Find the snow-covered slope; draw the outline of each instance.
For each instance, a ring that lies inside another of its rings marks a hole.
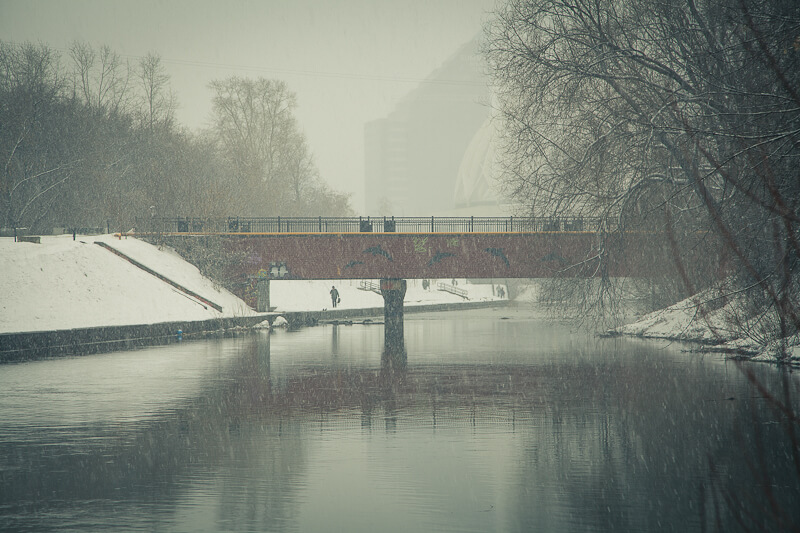
[[[702,295],[697,297],[686,299],[671,306],[648,314],[635,322],[621,327],[619,331],[624,334],[647,337],[688,340],[698,342],[719,343],[731,340],[734,336],[724,319],[724,315],[720,310],[702,313],[697,301],[706,295]]]
[[[194,321],[225,317],[257,315],[240,299],[202,276],[197,268],[186,262],[171,250],[157,247],[133,238],[118,239],[112,235],[96,236],[79,236],[74,242],[71,235],[41,237],[41,243],[14,242],[13,238],[0,238],[0,333],[42,331],[104,326],[149,324],[173,321]],[[166,277],[222,307],[222,313],[182,292],[95,243],[104,242]]]
[[[782,347],[780,341],[775,341],[765,346],[751,339],[739,337],[740,330],[731,325],[730,317],[734,312],[728,308],[739,304],[734,298],[727,305],[708,311],[708,303],[721,296],[722,292],[710,290],[686,299],[671,306],[648,314],[633,323],[622,326],[618,330],[621,334],[651,338],[672,339],[715,344],[715,350],[727,351],[753,355],[755,359],[771,361],[784,351],[794,361],[800,360],[800,334],[784,339]]]
[[[178,321],[196,321],[225,317],[252,316],[258,314],[237,297],[201,275],[197,268],[185,261],[171,249],[157,247],[135,238],[119,238],[113,235],[80,236],[74,241],[71,235],[41,237],[41,243],[14,242],[13,238],[0,238],[0,333],[34,332],[105,326],[136,325]],[[283,311],[311,311],[331,308],[329,290],[335,284],[341,296],[340,309],[383,307],[383,300],[379,294],[359,289],[360,280],[347,281],[272,281],[271,286],[271,306]],[[468,300],[436,289],[436,280],[432,280],[431,289],[423,290],[421,280],[409,280],[405,305],[417,305],[497,300],[490,285],[474,285],[458,279],[459,288],[468,290]],[[223,308],[220,312],[148,273],[96,243],[103,242],[163,276]]]

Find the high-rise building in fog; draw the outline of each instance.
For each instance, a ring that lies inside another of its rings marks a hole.
[[[367,213],[371,215],[421,216],[444,213],[455,208],[455,196],[459,174],[465,154],[473,139],[490,116],[490,92],[483,59],[478,52],[478,40],[464,45],[417,88],[404,97],[387,117],[367,123],[365,129],[365,192]]]

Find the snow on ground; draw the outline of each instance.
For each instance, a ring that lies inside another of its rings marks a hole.
[[[795,362],[800,361],[800,334],[797,334],[785,339],[785,345],[783,348],[790,359]],[[767,346],[757,355],[752,359],[763,361],[774,361],[776,357],[780,354],[782,348],[779,342],[772,342]]]
[[[225,317],[252,316],[257,314],[240,299],[201,275],[199,271],[169,248],[159,248],[134,238],[119,238],[113,235],[80,236],[74,241],[71,235],[41,236],[41,243],[14,242],[13,238],[0,238],[0,333],[44,331],[105,326],[150,324],[175,321],[197,321]],[[709,295],[698,295],[643,317],[636,322],[620,327],[619,331],[625,335],[716,343],[723,349],[759,352],[762,359],[770,359],[780,348],[775,345],[764,347],[744,339],[738,339],[725,320],[726,308],[700,313],[698,303]],[[310,311],[331,309],[330,288],[335,285],[341,296],[340,309],[378,308],[383,306],[382,296],[372,291],[362,289],[362,280],[272,281],[270,289],[271,306],[280,311]],[[408,280],[405,305],[455,304],[466,302],[503,300],[495,294],[499,284],[473,284],[463,279],[456,280],[458,288],[467,291],[466,298],[437,289],[438,283],[450,285],[453,280],[432,280],[429,289],[423,289],[421,280]],[[221,313],[99,246],[94,242],[104,242],[166,277],[222,307]],[[800,335],[786,341],[789,353],[800,359]]]
[[[174,321],[197,321],[225,317],[248,316],[257,314],[240,299],[202,276],[197,268],[182,260],[175,252],[157,247],[133,238],[118,239],[112,235],[94,236],[79,236],[74,242],[71,235],[41,236],[41,244],[16,242],[11,238],[0,238],[0,333],[43,331],[105,326],[149,324]],[[221,313],[162,281],[95,243],[104,242],[161,274],[222,307]]]
[[[296,281],[270,281],[270,305],[280,311],[331,310],[330,289],[335,286],[340,295],[341,301],[338,305],[337,309],[383,308],[383,299],[381,295],[372,291],[359,289],[363,280],[330,280]],[[492,284],[473,284],[463,279],[456,279],[457,288],[467,291],[466,298],[436,289],[439,282],[452,286],[452,280],[447,280],[432,280],[428,290],[422,289],[422,280],[408,280],[404,305],[454,304],[468,302],[501,300],[493,293]],[[379,280],[367,280],[377,285]],[[495,289],[500,285],[494,284]]]
[[[713,310],[701,312],[702,307],[709,308],[708,304],[721,296],[720,291],[706,291],[661,310],[645,315],[636,322],[622,326],[618,330],[621,334],[651,338],[672,339],[711,344],[715,345],[714,350],[752,355],[754,360],[773,361],[782,349],[780,342],[773,342],[766,346],[749,339],[739,337],[737,330],[732,327],[729,320],[732,312],[726,305]],[[788,356],[795,361],[800,360],[800,334],[785,339],[785,349]],[[738,305],[734,299],[728,305]]]
[[[113,235],[80,236],[74,241],[71,235],[41,236],[41,243],[14,242],[13,238],[0,238],[0,333],[32,332],[106,326],[150,324],[175,321],[196,321],[226,317],[249,316],[258,314],[237,297],[201,275],[197,268],[185,261],[171,249],[157,247],[135,238],[119,238]],[[271,305],[283,311],[331,309],[330,288],[335,284],[340,293],[342,309],[383,307],[382,297],[374,292],[359,290],[360,281],[271,281]],[[495,299],[491,285],[474,285],[460,279],[458,287],[468,291],[468,300],[452,294],[436,290],[436,281],[432,280],[430,291],[423,290],[421,280],[409,280],[404,304],[411,305],[485,301]],[[221,313],[94,243],[104,242],[160,274],[222,307]]]
[[[646,315],[634,323],[623,326],[618,330],[623,334],[647,337],[689,340],[698,342],[715,343],[726,341],[732,339],[732,333],[726,325],[723,313],[719,310],[711,312],[701,313],[697,298],[689,298],[664,309],[659,310]]]

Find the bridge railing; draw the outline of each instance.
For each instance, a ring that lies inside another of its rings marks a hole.
[[[375,282],[371,280],[366,280],[362,279],[358,288],[361,290],[374,292],[381,295],[380,284]]]
[[[467,233],[476,232],[485,233],[498,232],[509,233],[552,232],[594,232],[600,229],[600,219],[591,217],[511,217],[251,217],[197,218],[183,217],[150,219],[137,224],[137,231],[145,232],[184,233],[347,233],[370,232],[378,233],[391,232],[414,233]]]
[[[437,285],[437,290],[442,291],[457,295],[465,299],[468,299],[468,291],[464,289],[459,288],[451,284],[447,284],[440,281]]]

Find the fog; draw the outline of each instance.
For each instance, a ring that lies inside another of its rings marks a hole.
[[[70,43],[79,39],[96,47],[107,45],[132,63],[151,51],[159,54],[168,70],[179,103],[178,123],[195,131],[206,124],[211,107],[210,81],[235,75],[285,80],[298,97],[297,118],[306,135],[322,178],[334,188],[352,195],[352,206],[357,213],[364,210],[364,127],[366,122],[386,116],[398,100],[416,87],[461,46],[479,34],[495,0],[408,0],[404,2],[364,0],[243,1],[233,4],[210,1],[151,1],[45,0],[24,1],[2,0],[0,4],[0,39],[15,42],[29,41],[45,43],[66,56]]]

